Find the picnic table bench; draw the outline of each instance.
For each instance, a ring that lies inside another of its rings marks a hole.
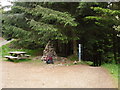
[[[13,59],[18,59],[18,57],[10,56],[6,56],[4,57],[10,59],[8,60]]]
[[[25,59],[31,56],[29,55],[27,55],[26,52],[18,51],[13,51],[15,52],[10,52],[8,53],[12,55],[10,56],[5,56],[5,58],[7,58],[9,60],[14,60]]]

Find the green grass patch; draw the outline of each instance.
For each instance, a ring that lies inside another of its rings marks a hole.
[[[113,76],[118,82],[118,65],[116,64],[103,64],[102,67],[106,68]]]
[[[81,63],[79,64],[91,65],[94,63],[90,61],[82,61],[78,63]]]
[[[74,61],[78,61],[78,56],[76,55],[72,55],[68,57],[69,60]],[[92,65],[94,63],[90,61],[84,61],[80,60],[82,61],[77,63],[77,64],[81,64]],[[75,64],[70,64],[73,65]]]
[[[22,62],[26,62],[27,60],[27,62],[32,60],[30,59],[24,59],[16,60],[12,60],[4,59],[4,61],[9,61],[17,63]]]
[[[28,64],[36,66],[43,66],[47,64],[43,64],[44,62],[38,59],[34,60],[30,59],[22,59],[14,61],[5,59],[3,60],[7,62],[12,62],[18,64],[16,63],[21,63]]]
[[[94,63],[90,61],[82,61],[80,62],[75,63],[77,64],[72,63],[64,64],[69,66],[74,65],[80,65],[78,64],[87,65],[92,65]]]
[[[24,62],[30,62],[28,63],[35,62],[36,63],[37,62],[38,64],[37,60],[33,60],[31,59],[42,54],[40,53],[44,50],[42,48],[34,49],[20,49],[14,48],[10,48],[11,43],[5,45],[4,46],[3,44],[1,54],[3,58],[2,60],[0,61],[4,60],[5,61],[11,61],[7,59],[4,58],[4,56],[9,55],[10,55],[9,52],[14,51],[23,51],[27,53],[29,56],[30,54],[30,59],[26,59],[14,60],[15,61],[11,60],[12,61],[15,63]],[[42,60],[38,60],[39,62]]]
[[[4,57],[6,55],[10,55],[9,52],[14,51],[23,51],[32,56],[36,56],[41,54],[42,50],[41,48],[37,49],[17,49],[11,48],[10,49],[9,44],[5,45],[3,45],[2,48],[2,57]]]
[[[78,61],[78,56],[76,55],[72,55],[66,58],[70,59],[68,60],[74,61]]]
[[[36,60],[29,60],[28,63],[40,64],[44,62],[38,59]]]

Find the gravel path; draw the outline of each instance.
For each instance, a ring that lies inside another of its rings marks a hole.
[[[3,67],[2,71],[3,77],[2,79],[3,83],[3,87],[6,88],[114,88],[118,87],[114,82],[110,75],[104,68],[100,67],[93,67],[85,65],[81,65],[65,66],[47,65],[41,65],[43,66],[37,65],[36,65],[25,63],[16,63],[3,61],[2,65]]]

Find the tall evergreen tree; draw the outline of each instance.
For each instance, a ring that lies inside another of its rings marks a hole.
[[[43,44],[46,44],[50,39],[54,43],[57,50],[64,54],[70,52],[70,54],[72,54],[77,55],[78,49],[78,43],[82,43],[82,59],[87,60],[93,60],[94,64],[98,65],[98,62],[100,66],[101,64],[101,60],[104,60],[104,62],[112,62],[106,57],[112,56],[111,54],[115,53],[114,54],[114,59],[117,61],[118,52],[117,49],[119,45],[119,42],[117,42],[118,36],[117,38],[118,31],[113,28],[115,26],[117,27],[119,24],[119,17],[120,13],[119,8],[119,3],[106,3],[108,2],[103,3],[91,2],[92,3],[82,2],[78,2],[74,3],[68,2],[63,2],[59,3],[53,2],[15,2],[12,8],[12,10],[4,13],[3,22],[3,35],[7,37],[14,38],[18,39],[18,43],[24,46],[32,48],[37,48]],[[65,44],[60,44],[63,43]]]

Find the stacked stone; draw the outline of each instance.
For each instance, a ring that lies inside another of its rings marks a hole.
[[[57,57],[57,55],[54,49],[53,44],[49,41],[46,46],[43,52],[43,55],[41,59],[43,60],[48,56],[50,56],[54,59],[58,58]]]

